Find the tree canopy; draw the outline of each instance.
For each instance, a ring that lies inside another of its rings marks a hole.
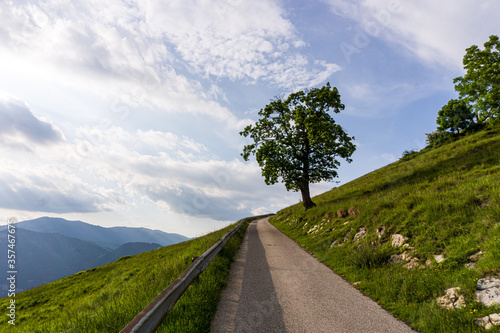
[[[250,155],[255,154],[257,162],[261,168],[266,184],[275,184],[280,180],[284,183],[287,190],[301,191],[303,204],[307,210],[315,205],[310,198],[309,183],[314,183],[322,181],[329,181],[338,176],[337,169],[340,164],[338,157],[344,158],[347,162],[351,162],[350,158],[355,150],[354,137],[348,136],[341,126],[336,124],[329,111],[338,113],[346,107],[341,103],[339,91],[328,83],[322,87],[290,94],[287,99],[277,98],[259,111],[260,119],[253,125],[247,126],[239,135],[252,138],[253,143],[245,146],[242,155],[244,159],[248,161]]]
[[[469,107],[465,101],[461,100],[452,99],[438,112],[438,116],[437,121],[439,131],[445,131],[449,130],[453,133],[457,133],[458,134],[460,130],[467,128],[472,122],[473,118],[473,114]]]
[[[484,45],[484,50],[480,50],[478,46],[474,45],[466,49],[466,53],[463,59],[463,63],[466,73],[464,76],[454,79],[455,89],[463,100],[469,104],[474,112],[475,122],[483,122],[493,117],[499,117],[500,113],[500,42],[498,36],[492,35]]]

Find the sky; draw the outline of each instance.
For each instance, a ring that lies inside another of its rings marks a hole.
[[[258,112],[276,96],[330,84],[338,88],[346,109],[333,117],[355,141],[357,148],[350,164],[342,160],[337,181],[310,185],[313,196],[322,193],[399,159],[404,151],[425,148],[425,134],[436,130],[437,111],[458,94],[454,90],[453,79],[464,74],[462,60],[466,48],[476,44],[482,48],[489,36],[500,34],[500,2],[496,0],[367,0],[359,1],[337,0],[168,0],[43,0],[0,0],[0,215],[5,225],[10,217],[20,221],[45,216],[60,217],[108,227],[115,226],[145,227],[196,237],[221,228],[246,216],[274,212],[300,201],[300,193],[286,191],[283,184],[266,185],[255,159],[245,162],[239,154],[250,140],[238,135],[244,127],[258,120]]]

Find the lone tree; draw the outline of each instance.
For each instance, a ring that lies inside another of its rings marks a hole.
[[[241,155],[247,162],[251,153],[255,154],[257,162],[262,169],[262,174],[267,185],[275,184],[281,179],[287,190],[301,191],[303,204],[306,210],[315,206],[310,196],[309,183],[331,180],[338,176],[337,169],[340,164],[338,157],[344,158],[348,162],[352,162],[350,158],[356,148],[352,141],[355,137],[349,137],[340,125],[336,124],[334,120],[328,112],[332,110],[337,113],[344,109],[338,90],[328,83],[322,87],[290,94],[285,100],[278,98],[259,111],[260,118],[256,124],[247,126],[239,135],[252,138],[253,143],[245,146]]]
[[[478,46],[474,45],[466,49],[466,53],[463,59],[463,63],[466,74],[462,77],[454,78],[455,89],[463,100],[469,104],[473,110],[476,122],[483,122],[491,118],[500,117],[500,42],[498,36],[492,35],[484,45],[484,50],[480,50]]]

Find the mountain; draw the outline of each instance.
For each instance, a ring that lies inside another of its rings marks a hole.
[[[15,223],[16,231],[15,255],[17,275],[16,287],[18,292],[38,286],[84,270],[112,262],[124,256],[134,255],[156,249],[160,247],[185,241],[189,239],[181,235],[166,233],[162,231],[139,228],[118,227],[106,228],[85,223],[81,221],[69,221],[59,218],[42,217],[37,219]],[[0,226],[0,248],[7,248],[7,226]],[[0,298],[7,295],[7,286],[5,277],[0,284]],[[0,265],[4,267],[3,272],[7,272],[7,261]]]
[[[92,267],[97,258],[110,251],[94,243],[53,233],[40,233],[27,230],[20,228],[16,228],[15,236],[16,241],[14,250],[16,263],[17,276],[16,287],[21,290],[29,289],[58,279]],[[0,248],[7,249],[7,229],[0,231]],[[7,272],[7,261],[4,261],[2,271]],[[3,287],[1,296],[5,296]],[[2,279],[3,286],[5,279]]]
[[[123,257],[108,264],[86,270],[44,285],[22,292],[17,291],[15,297],[0,298],[0,308],[4,309],[4,314],[0,316],[0,332],[119,332],[155,297],[184,272],[192,263],[192,258],[203,254],[237,224],[225,228],[191,240],[136,255]],[[216,303],[229,275],[231,262],[243,238],[247,223],[226,243],[224,248],[196,280],[191,285],[171,312],[160,329],[167,332],[209,332],[210,322],[216,310]],[[15,326],[9,324],[10,316],[8,306],[15,308]],[[121,251],[128,247],[134,249],[137,245],[128,243],[115,251]],[[7,246],[3,243],[4,249],[7,256]],[[19,242],[25,236],[19,234]],[[11,300],[16,301],[13,306]]]
[[[18,292],[32,288],[91,268],[115,261],[121,257],[134,255],[160,248],[161,244],[138,242],[132,242],[126,243],[113,250],[103,247],[92,242],[70,237],[55,233],[44,233],[36,232],[17,227],[15,234],[16,238],[15,249],[14,247],[17,273],[16,280],[16,287]],[[0,248],[8,249],[7,230],[2,230],[0,234]],[[7,286],[4,282],[7,278],[3,278],[1,284],[0,297],[6,297]],[[9,271],[5,260],[3,272]]]
[[[95,243],[103,247],[114,249],[126,243],[135,242],[156,243],[165,246],[185,241],[190,238],[174,233],[168,233],[158,230],[152,230],[144,228],[118,227],[113,227],[107,228],[90,224],[80,221],[70,221],[60,218],[42,217],[36,219],[16,223],[16,227],[32,231],[44,233],[57,233],[65,236],[77,238],[81,240],[90,241]],[[0,230],[6,229],[6,226],[1,226]]]
[[[133,242],[129,242],[122,245],[116,249],[108,252],[102,255],[95,260],[94,266],[99,266],[108,263],[113,262],[122,257],[136,255],[141,253],[150,251],[155,250],[163,246],[159,244],[153,243]]]

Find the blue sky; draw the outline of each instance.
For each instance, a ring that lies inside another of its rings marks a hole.
[[[276,211],[300,200],[300,193],[287,192],[282,184],[266,187],[255,161],[244,162],[239,155],[247,141],[237,133],[258,118],[257,112],[275,96],[330,83],[338,88],[347,109],[334,117],[357,142],[352,164],[342,163],[338,180],[343,184],[398,159],[405,149],[422,149],[425,145],[425,134],[434,130],[438,110],[452,98],[456,98],[452,79],[463,74],[462,59],[466,48],[474,44],[482,46],[489,36],[500,32],[500,1],[369,0],[359,1],[335,0],[288,1],[260,0],[186,0],[34,1],[1,1],[0,9],[0,211],[5,223],[10,216],[22,220],[45,216],[56,216],[106,226],[138,226],[178,233],[193,237],[222,227],[245,216]],[[333,188],[334,182],[312,185],[312,194],[318,194]]]

